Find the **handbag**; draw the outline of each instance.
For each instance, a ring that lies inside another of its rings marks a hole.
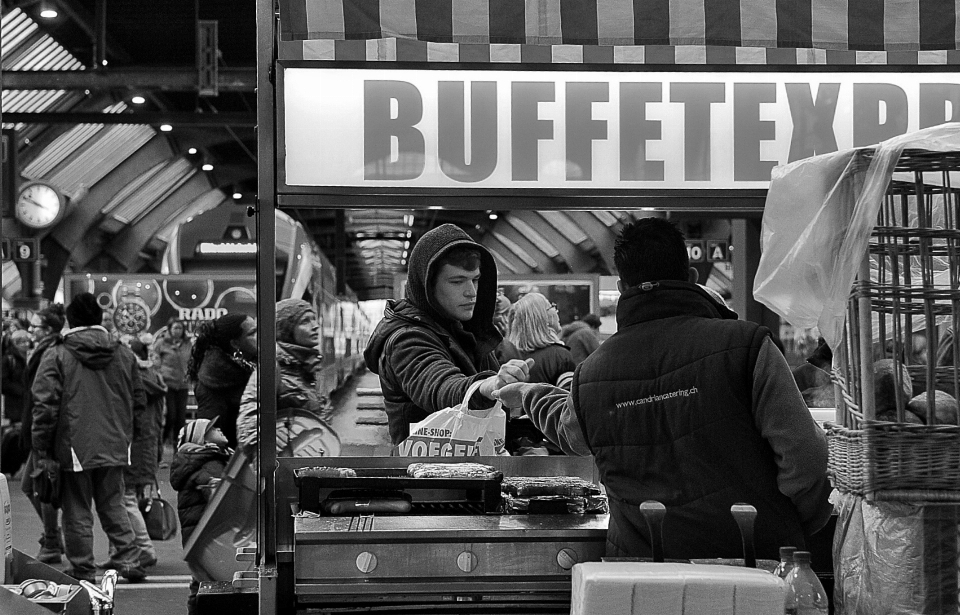
[[[469,401],[484,381],[478,380],[467,389],[463,401],[459,404],[431,414],[422,421],[410,425],[410,436],[398,445],[396,451],[396,456],[419,457],[456,457],[493,456],[507,454],[504,450],[506,415],[499,400],[492,408],[479,410],[469,409]]]
[[[150,540],[166,541],[174,537],[177,533],[178,523],[176,510],[169,502],[163,499],[158,488],[152,497],[140,499],[138,505],[144,520]]]

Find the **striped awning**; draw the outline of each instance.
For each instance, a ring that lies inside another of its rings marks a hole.
[[[956,0],[280,0],[281,41],[406,39],[432,43],[480,44],[484,45],[679,46],[783,48],[878,52],[910,52],[960,49],[960,22],[957,18],[960,1]]]

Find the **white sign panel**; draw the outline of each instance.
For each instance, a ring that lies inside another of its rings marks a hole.
[[[450,188],[647,189],[766,188],[773,166],[813,155],[875,143],[897,135],[949,121],[960,121],[960,73],[744,73],[420,70],[285,68],[283,73],[282,172],[287,186]]]

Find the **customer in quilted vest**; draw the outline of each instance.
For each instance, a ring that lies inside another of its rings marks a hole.
[[[697,285],[697,271],[689,267],[683,234],[667,220],[647,217],[624,227],[614,250],[621,294],[617,309],[618,331],[577,367],[570,391],[541,384],[509,384],[498,392],[505,406],[523,408],[541,431],[567,454],[593,455],[611,505],[606,549],[609,556],[651,556],[651,538],[638,506],[646,500],[658,500],[667,507],[663,527],[664,555],[669,558],[736,558],[742,554],[741,539],[729,508],[739,502],[756,507],[756,557],[776,560],[780,546],[810,547],[818,542],[814,536],[829,523],[830,512],[826,438],[806,407],[787,364],[766,327],[743,320]]]
[[[298,299],[284,299],[276,305],[277,370],[277,419],[291,418],[294,410],[305,410],[324,421],[330,418],[327,400],[318,393],[317,380],[323,357],[319,351],[320,325],[312,305],[306,301]],[[258,394],[258,372],[254,371],[242,396],[237,426],[238,441],[245,452],[252,455],[255,451],[257,442]],[[295,452],[287,447],[277,453],[284,456],[294,456]]]

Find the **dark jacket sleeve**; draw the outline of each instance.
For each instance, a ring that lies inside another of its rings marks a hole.
[[[420,408],[429,414],[461,403],[468,387],[475,382],[497,374],[493,371],[483,371],[473,374],[467,374],[453,362],[451,353],[439,338],[422,328],[413,327],[399,330],[390,337],[380,360],[381,375],[392,372],[401,390]]]
[[[135,425],[139,425],[139,431],[135,430],[134,440],[131,449],[131,464],[125,470],[125,481],[130,485],[154,484],[157,479],[159,438],[161,414],[163,410],[163,393],[167,389],[159,375],[151,370],[141,370],[145,390],[149,392],[147,404],[143,411],[145,415],[139,421],[135,419]]]
[[[778,468],[778,489],[792,501],[797,509],[806,534],[811,535],[824,527],[833,511],[828,499],[832,489],[827,476],[827,444],[824,432],[816,423],[801,396],[786,361],[768,336],[760,350],[754,372],[753,400],[755,425],[773,450]]]
[[[22,365],[17,362],[15,358],[9,355],[4,355],[2,365],[2,394],[12,396],[21,397],[24,392],[23,374]],[[8,409],[7,412],[10,417],[16,416],[15,409]]]
[[[63,380],[62,351],[60,347],[44,353],[31,389],[34,401],[33,410],[33,422],[31,435],[33,450],[44,452],[52,457],[54,449],[54,440],[60,412],[60,404],[63,392]]]

